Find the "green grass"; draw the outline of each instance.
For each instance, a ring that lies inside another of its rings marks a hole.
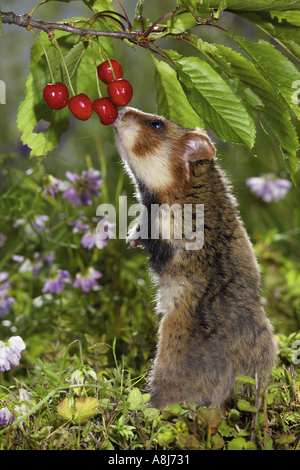
[[[253,379],[242,377],[238,380],[226,416],[221,416],[218,409],[209,409],[185,403],[174,405],[160,411],[147,406],[150,395],[143,391],[144,376],[136,377],[127,365],[123,355],[121,363],[109,368],[102,368],[96,377],[92,363],[98,363],[98,351],[112,353],[116,361],[115,343],[110,347],[104,344],[99,344],[82,351],[77,342],[73,342],[63,356],[54,362],[45,363],[40,360],[31,369],[26,379],[15,378],[15,386],[1,387],[0,398],[0,407],[5,406],[14,412],[14,406],[20,406],[19,391],[25,387],[32,395],[27,403],[27,411],[10,426],[2,427],[0,431],[0,449],[15,450],[93,449],[106,450],[230,450],[295,450],[300,448],[300,373],[291,365],[287,367],[281,366],[274,369],[268,386],[263,389],[253,383]],[[242,393],[242,385],[252,383],[251,389]],[[73,353],[77,347],[78,356]],[[86,361],[88,356],[90,366]]]

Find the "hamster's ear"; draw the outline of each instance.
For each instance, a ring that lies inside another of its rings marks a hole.
[[[200,132],[196,130],[196,131],[190,133],[184,138],[183,145],[184,150],[183,153],[183,157],[186,162],[192,162],[197,161],[203,159],[211,159],[215,156],[216,150],[214,146],[207,135]]]

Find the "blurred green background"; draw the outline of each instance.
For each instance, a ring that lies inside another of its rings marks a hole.
[[[216,144],[219,162],[232,181],[233,191],[239,202],[240,213],[253,243],[261,266],[264,284],[263,297],[267,311],[277,331],[289,333],[300,328],[299,302],[300,298],[300,212],[299,208],[300,192],[300,172],[297,176],[297,187],[293,187],[281,202],[267,204],[253,195],[245,183],[245,179],[265,173],[274,172],[277,176],[289,179],[279,147],[258,125],[256,143],[252,152],[245,147],[222,142],[207,128],[209,134]],[[86,155],[90,156],[94,168],[101,170],[98,151],[100,141],[106,164],[106,180],[108,191],[108,202],[114,203],[116,187],[123,171],[115,145],[113,127],[103,127],[95,114],[85,123],[72,118],[70,128],[63,136],[60,146],[45,158],[37,169],[37,158],[29,159],[29,150],[22,145],[16,122],[18,106],[24,98],[26,80],[29,72],[30,48],[34,37],[23,28],[12,25],[3,25],[1,43],[1,79],[6,83],[6,104],[1,104],[1,154],[11,154],[10,164],[29,176],[33,170],[42,174],[49,173],[64,180],[67,170],[80,174],[86,167]],[[133,49],[122,41],[114,40],[115,56],[122,64],[125,78],[131,82],[134,92],[130,105],[146,112],[157,113],[154,73],[155,69],[150,53],[141,48]],[[111,282],[111,302],[120,302],[113,297],[113,285],[117,291],[121,276],[132,276],[132,283],[143,277],[137,287],[137,295],[143,295],[143,289],[152,295],[153,288],[147,275],[147,256],[139,250],[128,250],[124,240],[111,241],[111,250],[118,253],[116,269],[120,277]],[[92,17],[92,12],[80,1],[68,3],[51,2],[39,8],[33,17],[51,21],[58,21],[76,16]],[[264,33],[250,23],[225,12],[221,14],[219,25],[235,34],[241,34],[254,43],[260,39],[270,40]],[[143,15],[152,22],[177,6],[173,0],[145,0]],[[199,26],[194,32],[205,41],[223,44],[234,49],[239,50],[232,39],[219,29],[207,26]],[[18,14],[26,13],[36,5],[36,0],[1,0],[2,11],[13,11]],[[201,57],[200,52],[185,43],[171,39],[159,41],[162,48],[177,49],[186,55],[197,55]],[[128,195],[128,206],[134,201],[133,188],[129,178],[125,174],[122,193]],[[134,19],[135,0],[121,0],[130,20]],[[126,315],[126,305],[131,292],[125,290],[121,293],[124,309],[122,315]],[[147,298],[141,308],[148,310],[147,314],[152,316],[153,306]],[[8,183],[7,175],[1,178],[1,194],[6,190]],[[140,327],[146,337],[147,325],[139,318]],[[13,241],[9,239],[2,251],[4,255]],[[300,123],[293,119],[294,124],[300,133]],[[121,11],[117,3],[113,2],[116,10]],[[116,327],[111,336],[119,334]],[[132,310],[132,323],[136,321]],[[285,54],[285,50],[275,45]],[[294,61],[292,57],[287,55],[290,60]],[[153,348],[155,343],[152,337]]]

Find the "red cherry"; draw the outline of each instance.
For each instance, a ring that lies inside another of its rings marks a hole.
[[[90,118],[91,115],[93,110],[92,103],[90,99],[86,94],[81,93],[79,94],[74,96],[69,100],[68,105],[70,110],[75,117],[79,119],[84,121]]]
[[[44,87],[43,92],[43,96],[45,101],[51,109],[60,109],[64,108],[68,104],[69,94],[68,88],[62,82],[58,82],[55,84],[48,84]]]
[[[106,84],[108,84],[116,78],[117,79],[122,78],[123,76],[123,72],[121,64],[116,60],[112,59],[110,60],[111,64],[110,66],[108,59],[97,67],[97,73],[100,80]],[[115,75],[115,78],[112,72],[111,65],[112,65],[113,70]]]
[[[106,98],[102,98],[96,99],[93,103],[93,107],[94,111],[99,115],[100,121],[103,125],[109,125],[113,123],[116,119],[118,115],[118,110],[116,106],[111,102],[109,98],[105,97]]]
[[[119,106],[125,106],[131,101],[133,94],[133,90],[131,84],[126,80],[121,78],[113,81],[108,84],[108,88],[107,89],[110,100],[116,105]]]

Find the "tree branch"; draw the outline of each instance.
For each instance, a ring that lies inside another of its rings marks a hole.
[[[7,24],[14,24],[18,26],[27,28],[29,26],[45,31],[47,33],[52,30],[58,30],[72,33],[84,37],[89,36],[105,36],[120,39],[126,39],[134,43],[138,43],[137,39],[139,32],[135,31],[130,32],[118,31],[104,31],[81,28],[76,27],[69,23],[61,23],[47,22],[42,20],[38,20],[31,18],[29,18],[27,14],[17,15],[13,12],[2,12],[2,23]]]

